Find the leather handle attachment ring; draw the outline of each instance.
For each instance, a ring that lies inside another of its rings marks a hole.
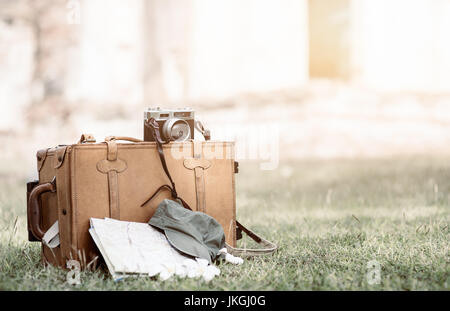
[[[196,122],[195,120],[195,129],[196,129],[204,136],[205,140],[205,141],[209,141],[211,139],[211,135],[210,130],[205,128],[201,122],[202,121],[197,120]]]
[[[41,241],[45,233],[41,225],[41,213],[40,198],[42,194],[49,192],[56,192],[56,177],[54,177],[52,181],[39,185],[34,188],[30,194],[28,205],[28,215],[30,222],[30,228],[33,235],[40,241]]]

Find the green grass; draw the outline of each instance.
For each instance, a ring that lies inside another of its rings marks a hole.
[[[237,181],[238,220],[279,245],[279,251],[271,256],[247,259],[242,266],[221,265],[221,275],[209,283],[194,279],[174,279],[164,282],[148,278],[136,278],[115,282],[102,270],[83,272],[81,276],[82,285],[72,286],[65,281],[67,272],[53,267],[44,267],[40,262],[40,244],[27,242],[25,208],[25,181],[8,174],[0,178],[0,289],[9,290],[448,290],[450,283],[449,229],[450,211],[450,160],[443,158],[415,157],[384,160],[309,160],[281,163],[279,169],[274,171],[261,171],[253,164],[241,163]],[[380,284],[370,285],[367,280],[368,263],[375,259],[381,266]],[[245,239],[239,243],[249,246],[251,241]]]

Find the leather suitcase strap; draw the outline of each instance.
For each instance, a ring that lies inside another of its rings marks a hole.
[[[118,178],[116,169],[110,169],[107,174],[108,174],[109,199],[110,214],[110,218],[116,219],[120,219],[119,199],[118,192],[119,191],[118,186]],[[116,141],[113,139],[106,141],[107,145],[107,160],[111,163],[117,162],[117,158],[118,150]]]
[[[119,191],[118,186],[118,176],[117,171],[113,170],[112,170],[108,172],[108,177],[109,195],[109,199],[110,205],[109,203],[110,211],[110,218],[116,219],[120,219],[119,197],[118,195]]]
[[[204,171],[209,168],[211,164],[209,160],[203,159],[202,161],[202,147],[201,143],[193,141],[193,146],[194,158],[192,162],[192,167],[194,167],[195,180],[196,186],[196,192],[197,210],[201,212],[206,213],[206,203]]]
[[[200,167],[195,167],[194,171],[195,175],[196,191],[197,206],[197,210],[201,212],[206,213],[206,203],[205,188],[204,173],[204,169]]]
[[[211,165],[210,161],[206,159],[193,158],[191,159],[185,159],[183,163],[186,168],[194,171],[195,177],[195,181],[197,208],[196,210],[202,212],[206,213],[206,203],[204,170],[208,169]]]
[[[227,244],[226,245],[227,251],[234,256],[245,257],[258,256],[270,254],[276,251],[278,247],[277,245],[259,236],[255,233],[244,226],[237,221],[236,220],[236,225],[238,229],[244,232],[257,243],[263,247],[258,249],[235,248]]]
[[[102,160],[97,163],[97,170],[105,174],[107,174],[108,178],[109,204],[110,212],[109,210],[110,218],[116,219],[120,219],[119,192],[118,178],[118,174],[126,170],[127,166],[126,162],[118,158],[118,151],[116,139],[127,139],[123,137],[108,137],[104,140],[107,145],[107,155],[106,159]]]

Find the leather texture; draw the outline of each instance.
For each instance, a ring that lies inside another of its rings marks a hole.
[[[37,163],[38,173],[41,170],[44,163],[46,159],[47,155],[47,153],[48,149],[38,150],[36,157],[37,157]]]
[[[39,175],[39,184],[44,184],[52,181],[56,177],[56,192],[42,193],[40,206],[42,218],[41,227],[45,231],[58,220],[60,232],[60,246],[52,249],[42,245],[42,255],[44,262],[64,267],[66,260],[79,259],[83,268],[97,257],[99,253],[88,232],[90,217],[100,218],[109,217],[127,221],[148,222],[162,200],[171,197],[170,191],[161,191],[147,204],[141,206],[157,189],[170,182],[162,167],[155,142],[144,142],[126,137],[107,138],[104,143],[82,143],[54,148],[38,152],[41,157],[38,161]],[[190,142],[173,142],[163,145],[163,151],[173,179],[176,183],[179,196],[195,209],[204,211],[218,221],[224,229],[227,245],[236,246],[236,217],[234,161],[229,155],[234,155],[234,142]],[[118,143],[119,139],[133,140],[133,143]]]
[[[211,161],[204,159],[193,158],[189,159],[185,159],[183,163],[186,168],[189,169],[194,170],[195,177],[196,193],[197,211],[201,212],[206,213],[206,204],[205,189],[204,170],[208,169],[211,165]]]

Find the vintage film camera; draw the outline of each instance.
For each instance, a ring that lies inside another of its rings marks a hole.
[[[152,118],[155,119],[158,124],[161,138],[166,141],[186,141],[194,138],[194,129],[197,124],[194,117],[195,113],[193,109],[189,108],[167,109],[162,109],[159,107],[155,108],[148,108],[144,113],[144,141],[154,141],[151,129],[145,123]]]

